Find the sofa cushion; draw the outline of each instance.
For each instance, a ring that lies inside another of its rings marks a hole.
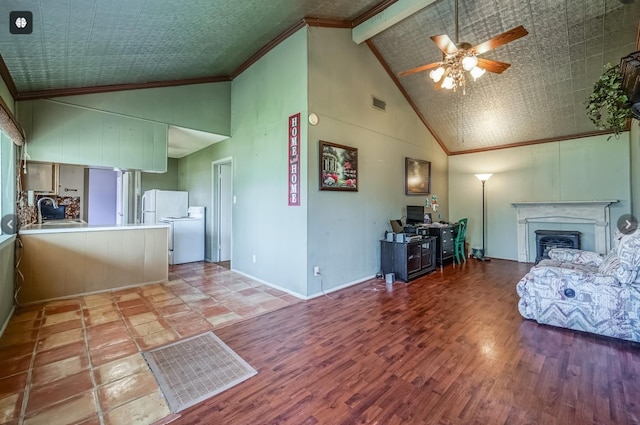
[[[616,285],[619,281],[612,275],[605,275],[595,272],[587,271],[578,269],[568,268],[561,266],[540,266],[538,265],[531,268],[529,273],[533,276],[531,277],[538,282],[538,277],[542,283],[545,279],[554,280],[559,280],[577,285],[584,283],[590,283],[602,285]]]
[[[569,248],[554,248],[548,251],[548,255],[550,259],[563,263],[568,263],[579,264],[598,267],[602,264],[603,256],[595,252]]]
[[[634,282],[636,279],[637,273],[637,269],[630,270],[622,264],[616,252],[617,251],[611,251],[605,258],[603,262],[599,267],[598,272],[603,275],[615,277],[621,284],[628,284]]]
[[[541,268],[539,267],[559,267],[569,269],[577,270],[589,273],[598,273],[598,267],[596,266],[579,263],[565,262],[558,261],[551,259],[543,259],[537,264],[533,267]]]
[[[635,270],[640,268],[640,232],[637,231],[631,234],[623,236],[619,242],[616,250],[615,250],[622,266],[629,270]]]

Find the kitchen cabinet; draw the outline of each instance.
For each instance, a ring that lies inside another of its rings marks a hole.
[[[25,190],[45,194],[57,194],[57,191],[59,183],[59,168],[58,164],[46,162],[27,162],[26,167],[26,174],[24,174],[24,186]]]
[[[63,196],[82,197],[84,190],[85,167],[81,166],[73,165],[59,164],[58,196]]]

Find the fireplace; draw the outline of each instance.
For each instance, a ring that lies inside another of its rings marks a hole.
[[[516,210],[517,239],[518,247],[518,262],[531,262],[535,261],[534,243],[529,248],[529,241],[533,242],[534,232],[529,226],[550,223],[556,227],[558,223],[587,226],[594,231],[594,251],[601,254],[606,254],[610,251],[611,239],[610,205],[619,202],[616,200],[599,200],[595,201],[533,201],[512,203]],[[587,243],[582,241],[583,245]]]
[[[575,231],[549,230],[535,230],[536,240],[536,264],[543,259],[548,259],[548,250],[555,248],[567,248],[580,249],[580,238],[581,232]]]

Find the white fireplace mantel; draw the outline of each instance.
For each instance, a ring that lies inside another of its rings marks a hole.
[[[517,220],[518,262],[529,262],[529,223],[566,223],[589,224],[594,225],[595,243],[595,251],[605,255],[610,249],[611,240],[610,217],[609,206],[619,200],[597,200],[593,201],[546,201],[515,202],[511,204],[516,208]]]

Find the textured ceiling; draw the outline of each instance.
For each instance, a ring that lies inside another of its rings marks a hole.
[[[12,10],[31,10],[34,16],[34,30],[32,35],[11,35],[6,27],[7,19],[0,21],[0,52],[19,94],[47,90],[231,76],[260,49],[305,17],[352,21],[379,4],[382,0],[147,0],[4,0],[0,5],[0,16],[8,16]],[[427,72],[397,78],[430,127],[449,152],[453,153],[545,139],[564,138],[596,130],[585,114],[584,101],[607,62],[619,64],[620,58],[635,50],[640,16],[640,0],[626,6],[617,0],[460,0],[459,14],[460,40],[475,45],[519,25],[524,25],[530,34],[481,56],[513,65],[501,75],[487,73],[477,81],[468,83],[466,93],[434,90]],[[454,0],[439,0],[372,38],[372,43],[394,74],[442,58],[441,53],[429,37],[445,33],[455,40]]]
[[[485,73],[479,80],[467,83],[466,95],[445,90],[433,90],[433,83],[425,72],[398,78],[436,134],[452,152],[492,148],[503,145],[553,138],[559,138],[596,131],[586,115],[584,102],[607,63],[618,64],[621,58],[636,50],[640,2],[626,5],[617,0],[497,0],[463,1],[459,5],[459,26],[460,40],[475,45],[522,24],[530,34],[480,56],[508,63],[512,66],[502,74]],[[442,59],[442,53],[428,37],[444,33],[455,39],[454,0],[440,0],[373,38],[373,42],[394,73]]]
[[[0,33],[0,51],[19,92],[50,89],[164,81],[216,76],[227,76],[270,41],[306,16],[352,20],[377,4],[378,0],[209,0],[3,0],[0,4],[0,16],[8,17],[11,10],[33,11],[34,32],[30,35],[12,36],[6,27]],[[8,25],[8,19],[4,18],[2,25]]]

